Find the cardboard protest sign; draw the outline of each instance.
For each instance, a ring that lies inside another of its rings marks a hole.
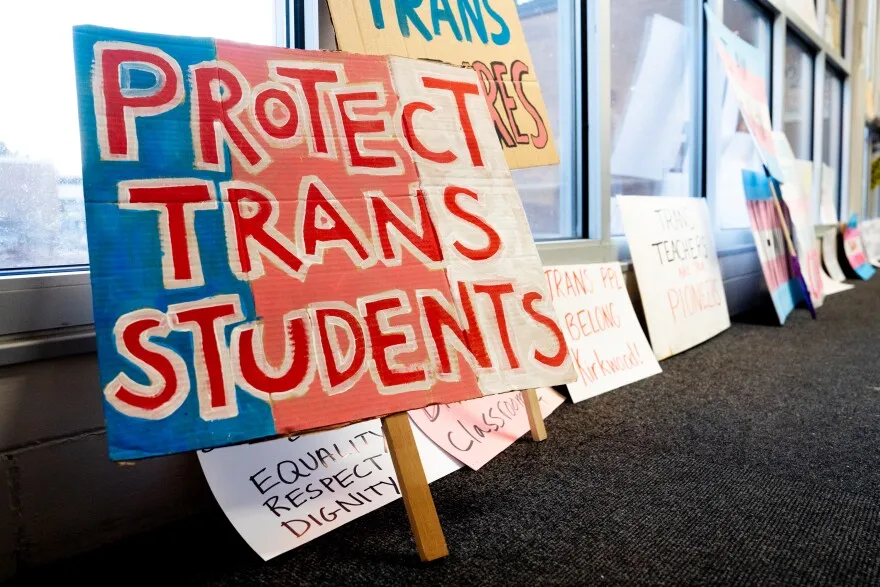
[[[838,214],[835,202],[836,198],[835,191],[837,183],[836,176],[836,171],[828,165],[823,163],[821,168],[820,187],[820,202],[819,223],[827,225],[838,223]]]
[[[785,320],[804,295],[799,275],[795,275],[794,267],[788,254],[781,220],[774,202],[769,178],[764,174],[742,169],[743,179],[752,232],[765,280],[780,324],[784,324]]]
[[[485,94],[497,135],[503,146],[510,169],[556,164],[558,159],[546,108],[519,18],[516,0],[434,0],[430,2],[403,0],[328,0],[339,50],[372,55],[393,55],[434,60],[457,65],[466,63],[476,71]]]
[[[409,412],[410,418],[421,431],[448,454],[476,471],[513,443],[530,429],[522,392],[512,392],[444,405],[436,405]],[[550,388],[537,388],[541,414],[545,418],[564,402],[564,397]]]
[[[838,232],[836,228],[830,228],[823,233],[822,240],[822,246],[823,264],[831,280],[835,282],[844,282],[846,278],[844,273],[838,262],[837,245],[837,234]]]
[[[725,27],[706,3],[704,7],[709,34],[714,44],[724,68],[729,82],[737,99],[743,119],[753,139],[763,162],[771,175],[779,181],[784,181],[772,137],[772,127],[767,99],[766,56],[759,50]]]
[[[578,402],[661,372],[660,367],[646,338],[629,298],[619,263],[551,266],[544,269],[548,287],[579,378],[567,386],[573,402]]]
[[[76,27],[74,36],[84,165],[84,187],[98,351],[111,457],[128,459],[215,446],[346,423],[491,393],[568,382],[575,375],[544,284],[540,261],[492,123],[479,78],[473,70],[400,58],[288,50],[204,39],[141,34],[94,27]]]
[[[198,452],[200,464],[213,494],[227,517],[242,537],[263,560],[268,560],[319,537],[400,497],[400,488],[379,420],[374,419],[329,431],[215,449],[207,449]],[[432,482],[460,468],[462,464],[446,454],[413,426],[413,431],[428,482]]]
[[[787,208],[794,231],[794,241],[802,272],[814,307],[821,306],[824,298],[823,283],[821,277],[821,254],[815,232],[815,221],[812,210],[811,195],[811,185],[803,167],[795,157],[785,134],[775,130],[772,135],[784,182],[780,187],[781,197]],[[812,166],[812,162],[808,162],[809,170]]]
[[[674,355],[709,339],[731,326],[706,202],[704,198],[637,196],[617,197],[636,274],[652,347],[658,360]]]
[[[854,213],[850,217],[849,222],[845,225],[843,235],[844,252],[848,262],[855,273],[863,280],[868,280],[873,277],[876,271],[869,261],[863,246],[859,224],[858,215]]]

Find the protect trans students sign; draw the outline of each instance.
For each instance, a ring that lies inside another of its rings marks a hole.
[[[111,457],[125,459],[231,444],[245,440],[326,427],[497,392],[563,383],[575,379],[525,217],[498,140],[479,76],[472,70],[402,58],[298,51],[195,38],[149,35],[85,26],[74,30],[87,222],[98,349]]]

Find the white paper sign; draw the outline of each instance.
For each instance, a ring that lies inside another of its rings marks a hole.
[[[821,170],[820,212],[819,224],[834,224],[838,223],[838,216],[835,204],[836,176],[835,170],[823,162]]]
[[[199,461],[213,494],[233,526],[259,556],[267,560],[302,545],[400,497],[400,490],[390,455],[386,447],[379,419],[374,419],[334,430],[198,452]],[[462,464],[445,453],[419,431],[416,426],[412,426],[427,481],[432,482],[460,468]]]
[[[826,296],[831,295],[852,289],[854,288],[854,286],[843,282],[839,282],[834,280],[826,274],[823,269],[822,276]]]
[[[730,327],[730,319],[705,198],[633,196],[617,197],[624,223],[652,345],[656,357],[661,360],[701,343]]]
[[[619,263],[554,266],[544,268],[547,285],[578,374],[577,381],[567,385],[573,402],[578,402],[661,372],[659,365],[640,325],[628,295]]]
[[[838,260],[838,245],[837,240],[838,230],[835,228],[830,228],[823,233],[822,240],[822,245],[823,263],[828,274],[833,281],[840,282],[844,282],[846,278]]]
[[[880,267],[880,218],[866,220],[861,223],[861,233],[866,254],[870,263],[876,267]]]

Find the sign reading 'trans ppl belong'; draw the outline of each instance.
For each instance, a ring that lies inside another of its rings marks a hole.
[[[565,383],[575,377],[545,286],[540,261],[492,123],[481,83],[473,70],[402,58],[300,51],[195,38],[148,35],[88,26],[75,28],[74,36],[84,168],[84,186],[98,350],[111,457],[128,459],[215,446],[329,426],[510,390]]]
[[[705,198],[633,196],[617,197],[624,222],[652,347],[657,358],[661,360],[690,348],[730,327],[730,319]]]
[[[579,378],[567,386],[570,396],[575,403],[661,372],[660,367],[649,345],[629,298],[619,263],[573,265],[544,267],[547,284]]]

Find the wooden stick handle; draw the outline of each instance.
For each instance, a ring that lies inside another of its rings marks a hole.
[[[446,557],[448,553],[446,542],[417,449],[407,413],[402,412],[386,416],[381,419],[383,431],[400,487],[403,500],[421,561],[426,562]]]
[[[524,402],[529,422],[532,439],[537,442],[545,440],[547,436],[542,413],[541,412],[536,390],[534,388],[521,391]]]
[[[797,255],[790,233],[784,213],[781,207],[779,194],[777,192],[775,183],[771,178],[769,180],[772,196],[776,209],[778,215],[780,219],[780,223],[782,227],[789,254],[793,257],[797,257]]]

